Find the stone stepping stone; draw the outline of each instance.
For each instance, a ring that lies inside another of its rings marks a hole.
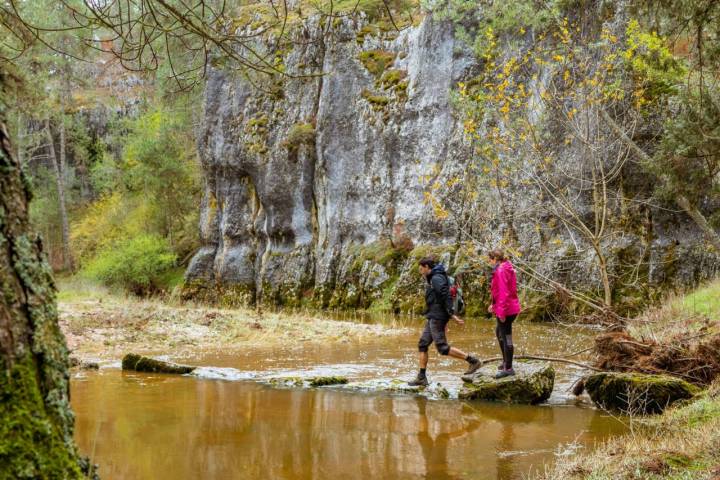
[[[555,371],[549,362],[523,361],[518,361],[513,364],[516,375],[498,379],[494,378],[498,368],[495,364],[484,366],[472,375],[466,375],[461,378],[465,382],[459,393],[459,398],[466,400],[480,400],[522,404],[536,404],[546,401],[550,396],[554,387]]]

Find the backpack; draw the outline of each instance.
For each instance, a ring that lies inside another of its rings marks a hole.
[[[449,287],[449,294],[452,300],[453,304],[453,309],[456,315],[462,315],[465,310],[465,303],[463,299],[462,293],[462,289],[458,283],[456,282],[455,278],[451,276],[447,276]]]

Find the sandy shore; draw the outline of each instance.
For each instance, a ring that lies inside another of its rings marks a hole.
[[[231,350],[256,346],[265,347],[293,342],[359,342],[407,333],[408,329],[398,325],[363,324],[358,322],[335,320],[323,315],[305,312],[300,314],[276,313],[259,313],[252,310],[236,309],[229,310],[190,305],[169,305],[158,300],[143,300],[105,295],[95,298],[63,299],[61,294],[58,305],[60,325],[72,354],[81,359],[116,360],[129,351],[150,353],[171,351],[176,355],[213,350]]]

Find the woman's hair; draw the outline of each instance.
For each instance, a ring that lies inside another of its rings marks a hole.
[[[436,260],[432,257],[425,257],[418,261],[419,265],[430,268],[434,268],[436,265]]]
[[[507,256],[506,258],[504,251],[501,249],[497,248],[488,252],[488,255],[490,259],[499,261],[503,261],[507,260]]]

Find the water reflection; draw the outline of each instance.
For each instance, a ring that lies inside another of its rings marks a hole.
[[[113,479],[236,479],[253,478],[294,479],[355,478],[514,479],[552,459],[552,452],[559,443],[578,440],[587,443],[621,431],[620,423],[591,409],[562,406],[529,407],[441,401],[405,396],[376,395],[320,390],[313,391],[270,389],[254,383],[213,381],[182,377],[124,374],[118,371],[100,371],[72,381],[72,399],[77,416],[76,437],[82,451],[101,464],[101,476]]]

